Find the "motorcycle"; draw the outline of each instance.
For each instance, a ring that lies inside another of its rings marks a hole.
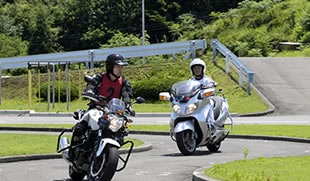
[[[206,146],[210,152],[216,152],[219,150],[221,143],[233,129],[233,121],[228,109],[228,103],[221,89],[217,92],[214,87],[209,87],[201,85],[198,81],[186,80],[173,84],[169,94],[169,92],[162,92],[159,94],[160,100],[170,101],[172,105],[172,112],[170,118],[170,135],[173,141],[177,143],[178,148],[183,155],[191,155],[195,153],[197,147]],[[215,122],[215,126],[212,126],[210,120],[208,120],[209,109],[213,109],[214,118]],[[228,125],[231,126],[229,130],[224,127]],[[231,122],[225,123],[228,117]],[[223,96],[218,96],[215,94],[220,94]]]
[[[73,114],[75,119],[79,120],[79,123],[84,123],[86,129],[85,132],[77,136],[73,134],[71,138],[71,144],[66,136],[62,136],[67,132],[73,132],[77,129],[77,125],[70,129],[65,129],[58,135],[57,152],[62,154],[63,158],[69,163],[69,176],[74,180],[82,180],[87,174],[88,180],[95,181],[104,181],[111,180],[115,173],[123,170],[126,166],[133,148],[134,144],[131,140],[124,141],[124,137],[128,135],[128,124],[133,121],[127,117],[128,112],[125,108],[124,102],[119,99],[115,98],[106,103],[107,99],[102,96],[97,96],[83,95],[83,97],[91,99],[97,104],[96,108],[85,111],[77,111]],[[130,145],[129,150],[125,159],[119,155],[119,149],[126,144]],[[143,97],[138,97],[134,103],[143,103],[144,101]],[[93,82],[91,77],[85,77],[86,82]],[[118,163],[119,159],[123,162],[122,166],[118,168]]]

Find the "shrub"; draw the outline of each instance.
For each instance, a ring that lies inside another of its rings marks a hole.
[[[183,62],[179,62],[170,64],[170,63],[161,64],[161,66],[155,65],[148,68],[148,71],[143,71],[139,70],[134,73],[136,73],[136,77],[134,81],[131,81],[133,89],[134,95],[135,97],[140,96],[144,98],[148,101],[155,101],[159,100],[159,92],[166,92],[170,90],[171,86],[175,83],[179,81],[186,80],[190,78],[191,74],[188,68],[190,61],[185,61]]]
[[[64,81],[55,81],[55,98],[56,102],[58,100],[59,90],[59,84],[60,86],[60,101],[62,102],[66,102],[66,82]],[[79,91],[77,87],[73,84],[72,83],[70,87],[71,101],[72,101],[78,98],[79,98]],[[40,88],[40,98],[44,99],[43,100],[47,101],[47,84],[49,83],[44,83]],[[52,83],[50,83],[50,100],[52,100]],[[39,93],[37,90],[36,96],[39,98]]]
[[[305,43],[310,43],[310,32],[309,32],[305,33],[305,34],[302,38],[302,42]]]

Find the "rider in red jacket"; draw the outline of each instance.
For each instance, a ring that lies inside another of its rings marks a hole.
[[[107,58],[105,62],[106,72],[93,74],[92,77],[96,82],[98,86],[88,83],[82,94],[90,96],[99,95],[103,96],[107,99],[107,103],[113,98],[118,98],[123,100],[131,116],[135,116],[135,112],[131,106],[131,98],[133,97],[133,93],[130,82],[125,78],[121,76],[123,71],[123,66],[129,65],[128,64],[123,56],[119,54],[110,54]],[[77,123],[75,127],[75,132],[74,130],[76,136],[83,135],[86,130],[88,125],[84,121]],[[92,100],[89,104],[89,109],[96,108],[96,103]],[[79,113],[75,112],[77,118]]]
[[[125,77],[121,76],[123,71],[123,66],[125,66],[129,64],[125,61],[124,57],[119,54],[110,54],[107,58],[105,62],[106,68],[106,72],[93,74],[95,75],[91,76],[96,80],[98,87],[95,86],[91,84],[87,84],[87,85],[82,94],[95,95],[101,95],[107,98],[108,100],[114,98],[122,98],[126,105],[126,107],[129,111],[131,115],[135,116],[135,113],[131,106],[131,98],[133,97],[133,93],[130,82]],[[89,104],[91,108],[95,107],[95,104],[92,102]]]

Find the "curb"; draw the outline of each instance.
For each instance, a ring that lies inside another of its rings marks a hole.
[[[215,179],[208,176],[204,174],[204,170],[207,168],[210,168],[208,167],[203,167],[196,169],[193,173],[193,175],[192,180],[195,181],[221,181],[216,179]]]
[[[293,142],[306,143],[310,143],[310,139],[304,138],[289,137],[281,136],[275,136],[255,135],[239,135],[231,134],[227,136],[227,138],[236,139],[247,139],[264,140],[283,141]],[[60,132],[65,128],[49,128],[29,127],[0,127],[0,132],[2,129],[2,131],[6,130],[7,131],[29,131],[48,132]],[[136,134],[155,135],[166,136],[170,136],[170,134],[169,132],[161,131],[144,131],[130,130],[129,134]]]
[[[58,153],[60,154],[41,154],[27,155],[9,156],[4,157],[0,157],[0,163],[7,163],[23,161],[29,161],[47,159],[57,159],[62,158],[62,154]],[[143,145],[136,147],[133,148],[132,153],[147,151],[152,149],[152,145],[148,143],[143,144]],[[126,148],[124,149],[120,149],[119,152],[121,154],[128,153],[129,149],[130,148]]]

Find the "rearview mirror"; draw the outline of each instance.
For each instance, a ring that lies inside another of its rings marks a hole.
[[[137,97],[136,101],[134,102],[140,104],[146,101],[145,100],[145,99],[141,97]]]
[[[93,77],[86,75],[84,76],[84,80],[88,83],[92,84],[96,86],[98,86],[96,81]]]

